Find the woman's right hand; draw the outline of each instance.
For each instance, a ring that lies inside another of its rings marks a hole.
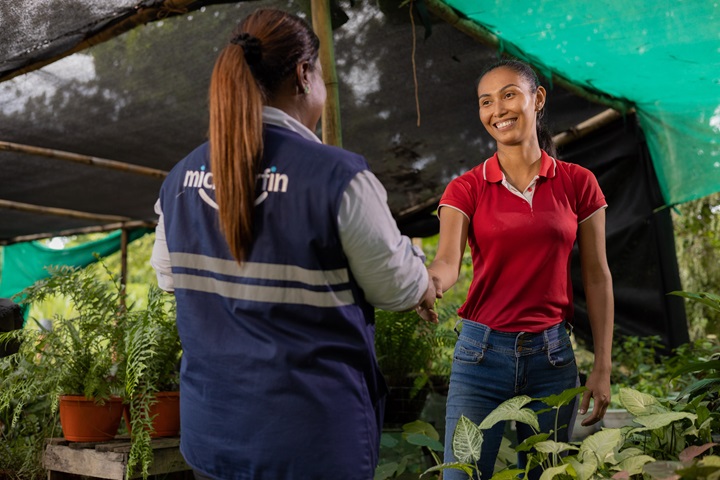
[[[434,308],[436,299],[442,298],[442,287],[440,278],[430,270],[428,270],[429,280],[427,289],[420,304],[416,307],[416,311],[421,318],[432,323],[438,323],[438,315]]]

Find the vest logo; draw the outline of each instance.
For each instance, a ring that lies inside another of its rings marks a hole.
[[[186,171],[183,183],[183,187],[188,188],[196,188],[201,199],[213,208],[218,209],[217,204],[208,192],[215,190],[212,172],[206,170],[206,166],[202,165],[199,170],[190,170]],[[285,174],[277,173],[277,167],[273,166],[264,170],[263,173],[257,175],[258,185],[261,192],[254,202],[256,206],[260,204],[268,197],[269,193],[286,193],[289,182],[289,177]]]
[[[213,176],[212,172],[206,171],[205,165],[201,166],[199,171],[187,170],[183,184],[184,187],[210,189],[214,190],[215,188],[212,180]]]
[[[260,204],[268,197],[269,193],[286,193],[289,181],[289,177],[285,174],[277,173],[277,167],[273,166],[264,170],[263,173],[257,175],[258,182],[261,184],[258,186],[261,191],[260,195],[256,198],[255,203],[256,206]]]
[[[205,165],[202,165],[199,171],[195,170],[188,170],[185,175],[183,187],[188,188],[198,188],[198,193],[202,200],[214,209],[218,209],[218,205],[206,190],[215,190],[212,172],[206,170]]]

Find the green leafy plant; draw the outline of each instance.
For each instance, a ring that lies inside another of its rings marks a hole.
[[[375,345],[379,366],[389,384],[393,385],[403,383],[406,379],[411,378],[417,392],[428,380],[433,358],[433,346],[435,325],[423,321],[414,311],[404,312],[395,312],[376,310]]]
[[[415,479],[432,464],[429,460],[428,455],[436,462],[441,462],[437,452],[442,452],[443,448],[437,430],[430,424],[421,420],[417,420],[403,425],[401,433],[389,432],[384,432],[381,437],[380,452],[380,461],[374,476],[374,480],[383,480],[394,478]]]
[[[720,192],[681,204],[672,209],[673,225],[675,232],[675,244],[681,283],[686,291],[693,292],[714,291],[720,284],[720,264],[718,260],[720,253],[720,215],[716,207],[720,202]],[[691,339],[700,339],[712,334],[720,338],[720,310],[709,309],[699,301],[685,302],[689,334]]]
[[[701,396],[707,401],[710,411],[715,412],[720,411],[720,347],[717,343],[717,339],[713,342],[708,339],[694,342],[693,347],[683,358],[687,360],[683,362],[675,362],[672,366],[672,374],[678,378],[686,377],[690,373],[694,381],[686,385],[680,396],[687,396],[691,398]],[[702,304],[720,314],[720,296],[710,293],[702,292],[698,293],[690,292],[676,291],[671,293]]]
[[[59,419],[51,411],[51,400],[49,394],[41,394],[23,404],[16,400],[12,400],[0,408],[0,478],[11,480],[40,480],[48,477],[42,466],[41,459],[45,439],[59,435],[60,430]],[[10,385],[33,374],[33,369],[28,367],[23,361],[4,361],[0,362],[0,391],[4,391]]]
[[[720,478],[720,457],[709,455],[718,444],[712,441],[712,432],[718,428],[717,415],[710,411],[703,395],[693,397],[687,402],[659,399],[628,388],[621,392],[621,401],[634,417],[634,421],[640,427],[627,427],[624,447],[630,449],[634,448],[651,457],[654,461],[643,466],[643,473],[653,478]]]
[[[660,397],[669,395],[673,387],[670,383],[670,373],[666,367],[666,358],[659,353],[664,348],[658,336],[651,336],[643,337],[626,335],[628,336],[618,336],[614,342],[612,355],[613,361],[613,366],[611,374],[611,383],[615,388],[614,394],[622,387],[630,387],[640,391]]]
[[[432,375],[449,376],[452,359],[452,348],[458,336],[450,329],[424,321],[413,311],[401,312],[391,312],[377,309],[375,313],[376,319],[375,346],[379,364],[389,383],[394,383],[396,379],[415,378],[416,391],[429,381]],[[446,306],[439,309],[441,323],[455,312],[455,306]]]
[[[150,408],[157,402],[156,393],[161,392],[177,391],[179,387],[179,371],[178,366],[181,354],[181,344],[175,321],[175,308],[174,297],[169,296],[156,287],[149,289],[146,309],[128,312],[125,342],[126,352],[125,398],[129,405],[132,444],[128,460],[129,476],[138,464],[141,468],[143,477],[147,477],[153,460],[153,451],[151,447],[151,435],[153,431],[153,419]]]
[[[525,469],[518,469],[511,466],[495,474],[492,479],[507,479],[525,475],[536,466],[542,469],[541,479],[568,478],[587,480],[597,478],[627,478],[644,475],[656,478],[678,478],[686,473],[689,478],[703,478],[712,479],[720,477],[720,457],[711,453],[717,444],[711,441],[711,434],[714,423],[712,415],[702,397],[693,398],[689,403],[661,400],[633,389],[622,388],[618,400],[633,416],[636,426],[606,429],[589,436],[581,442],[563,443],[552,437],[553,432],[537,432],[537,413],[525,406],[533,399],[525,396],[515,397],[503,403],[479,425],[462,416],[453,436],[453,451],[458,461],[435,466],[425,472],[429,473],[451,468],[463,471],[471,478],[478,472],[477,464],[482,446],[483,432],[499,421],[512,420],[530,425],[537,433],[517,446],[515,450],[528,452],[528,462]],[[560,395],[539,399],[553,408],[557,408],[572,401],[578,390],[573,388]]]
[[[29,327],[0,335],[0,342],[13,338],[20,341],[19,353],[0,359],[0,418],[5,428],[0,434],[6,442],[0,448],[11,449],[15,464],[28,471],[41,469],[40,456],[46,437],[59,435],[57,412],[59,395],[78,394],[101,401],[113,395],[123,397],[131,411],[132,444],[128,462],[130,470],[139,464],[145,477],[152,461],[150,438],[153,429],[150,409],[156,399],[156,392],[178,390],[178,362],[182,351],[175,323],[174,298],[153,287],[149,291],[145,308],[126,307],[121,301],[121,287],[106,269],[107,278],[101,279],[91,270],[63,267],[51,270],[51,276],[22,292],[23,303],[40,302],[54,295],[62,295],[73,307],[53,316],[52,328],[46,330],[32,318],[35,328]],[[24,446],[29,454],[21,456],[15,454]],[[37,423],[39,418],[44,419],[42,426]]]
[[[703,338],[681,345],[674,350],[674,354],[668,358],[665,364],[667,369],[670,373],[675,391],[684,396],[689,394],[693,396],[698,387],[711,389],[713,385],[720,386],[720,381],[716,382],[709,380],[717,374],[717,363],[714,369],[712,361],[717,359],[720,352],[720,342],[716,337]]]
[[[436,359],[442,358],[449,342],[454,342],[454,336],[450,336],[449,332],[421,319],[414,311],[402,312],[393,312],[376,310],[375,347],[379,366],[387,382],[390,392],[385,413],[386,423],[398,426],[418,419],[425,403],[425,398],[434,383],[446,383],[445,378],[450,373],[440,366]]]
[[[7,455],[0,455],[4,460],[15,463],[14,468],[33,477],[41,470],[40,458],[45,438],[60,435],[57,411],[59,396],[63,394],[84,395],[101,403],[112,395],[121,395],[124,383],[123,355],[124,329],[124,310],[120,302],[120,286],[110,277],[109,281],[102,281],[82,270],[64,267],[51,269],[50,277],[24,290],[19,296],[21,303],[40,302],[47,298],[60,295],[66,298],[73,308],[53,316],[51,329],[31,318],[25,328],[0,335],[0,343],[12,339],[20,343],[18,352],[0,360],[0,414],[4,427],[2,447]]]
[[[105,283],[100,281],[83,270],[66,267],[51,269],[51,276],[24,290],[20,295],[22,303],[41,302],[48,296],[63,295],[73,306],[73,314],[68,316],[55,315],[52,320],[52,328],[25,328],[4,334],[0,341],[11,336],[21,342],[20,351],[15,355],[8,357],[7,362],[23,363],[34,372],[32,377],[13,382],[0,392],[0,407],[7,404],[4,400],[12,398],[22,403],[31,400],[41,393],[50,393],[53,399],[53,408],[57,407],[57,397],[62,394],[82,395],[100,401],[121,393],[124,385],[123,356],[125,317],[121,301],[120,287],[111,276]]]

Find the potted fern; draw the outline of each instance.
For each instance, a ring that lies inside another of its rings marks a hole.
[[[125,394],[127,400],[126,421],[132,442],[128,463],[130,472],[135,466],[140,465],[144,477],[148,476],[148,469],[152,462],[151,439],[155,437],[174,436],[179,433],[179,373],[178,366],[181,354],[181,345],[175,321],[175,308],[174,297],[166,294],[156,287],[152,287],[148,295],[147,308],[128,314],[125,342],[126,353]]]
[[[0,342],[13,338],[20,343],[19,352],[3,360],[15,365],[21,365],[29,373],[24,377],[3,378],[3,388],[0,394],[0,408],[13,407],[15,416],[22,414],[23,405],[32,405],[38,396],[45,394],[50,396],[52,413],[59,411],[63,435],[68,441],[100,441],[114,438],[122,415],[122,388],[124,384],[123,352],[125,313],[120,302],[120,286],[113,281],[107,282],[99,280],[87,271],[68,267],[52,268],[50,277],[24,290],[20,295],[21,303],[41,302],[50,296],[63,295],[72,306],[73,314],[53,316],[52,329],[26,327],[3,335]]]
[[[50,414],[56,418],[58,411],[63,435],[69,441],[101,441],[112,439],[117,433],[125,405],[128,414],[126,418],[132,442],[129,463],[130,469],[140,464],[145,477],[152,462],[151,439],[156,436],[176,436],[179,429],[178,361],[182,352],[175,322],[173,297],[153,288],[148,292],[147,307],[123,306],[121,287],[106,268],[108,280],[99,278],[90,270],[62,267],[51,269],[51,276],[20,293],[22,303],[41,302],[51,296],[62,295],[72,306],[71,313],[54,315],[51,328],[44,328],[32,318],[26,328],[0,334],[0,343],[10,340],[19,341],[19,351],[13,355],[0,359],[0,418],[10,419],[8,429],[38,403],[38,398],[46,398]],[[106,425],[87,423],[93,407],[112,415]],[[79,408],[82,413],[78,427],[90,430],[76,433],[67,406]],[[37,451],[41,450],[45,436],[35,435]],[[165,404],[170,404],[170,415],[163,413]]]

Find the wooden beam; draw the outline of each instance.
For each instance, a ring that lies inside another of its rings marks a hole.
[[[327,96],[322,115],[322,131],[323,143],[336,146],[342,147],[342,137],[338,82],[335,63],[334,47],[329,0],[311,0],[312,20],[314,30],[320,40],[320,49],[319,56],[327,91]]]
[[[428,10],[437,17],[476,40],[491,47],[499,47],[500,43],[499,38],[494,34],[480,25],[468,19],[462,18],[450,7],[440,0],[425,0]],[[595,103],[601,104],[622,112],[629,110],[632,106],[629,102],[617,99],[601,92],[588,90],[571,82],[563,77],[553,73],[552,78],[553,83],[561,86],[576,95]]]
[[[598,114],[565,131],[559,133],[553,136],[554,143],[559,147],[581,138],[602,127],[609,124],[618,119],[624,116],[635,112],[633,107],[623,114],[613,109],[608,109]]]
[[[15,210],[45,215],[59,216],[86,220],[104,222],[126,222],[132,220],[131,218],[122,216],[99,214],[60,208],[41,206],[30,204],[5,200],[0,199],[0,208]]]
[[[398,213],[398,218],[402,218],[423,210],[433,205],[437,205],[441,197],[442,196],[434,196],[420,203],[407,208],[403,210]]]
[[[20,144],[4,141],[0,141],[0,151],[8,151],[57,159],[115,170],[160,178],[165,178],[168,172],[162,170],[111,160],[85,155],[53,149]]]
[[[19,236],[4,240],[0,240],[0,245],[9,245],[17,243],[40,240],[55,237],[64,237],[68,236],[107,232],[125,228],[130,230],[138,228],[156,228],[156,222],[140,220],[132,220],[127,222],[115,223],[72,229]]]
[[[46,445],[42,460],[43,467],[50,472],[56,473],[61,472],[78,475],[85,475],[100,478],[115,480],[124,480],[126,476],[126,455],[115,452],[102,452],[88,448],[78,449],[62,445]],[[58,478],[49,476],[48,478]]]

